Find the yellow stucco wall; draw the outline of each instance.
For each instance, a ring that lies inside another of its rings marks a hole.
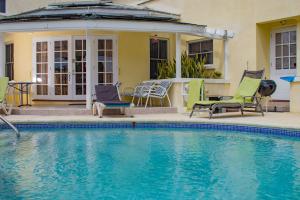
[[[93,30],[88,33],[92,36],[101,36],[112,35],[117,38],[118,68],[118,78],[122,85],[122,89],[128,87],[133,87],[138,83],[145,80],[149,80],[150,76],[150,50],[149,41],[151,37],[156,36],[154,37],[167,38],[169,41],[169,57],[170,59],[174,58],[175,51],[174,42],[174,35],[170,34],[148,33],[124,32],[106,32]],[[45,32],[23,33],[9,33],[5,35],[5,42],[9,43],[13,42],[15,46],[15,52],[14,75],[16,81],[32,81],[32,73],[33,39],[38,38],[64,37],[67,36],[84,36],[85,32],[83,31],[61,31],[59,32]]]
[[[298,26],[298,38],[300,38],[300,0],[286,0],[282,1],[276,0],[209,0],[155,0],[143,5],[150,8],[170,12],[181,14],[181,21],[206,25],[210,27],[227,29],[231,30],[235,33],[235,37],[229,41],[229,62],[230,84],[225,87],[214,86],[211,90],[211,94],[221,94],[232,95],[236,89],[244,69],[260,69],[264,67],[266,71],[266,76],[269,77],[270,53],[270,33],[273,29],[280,28],[287,26]],[[145,79],[149,77],[149,50],[148,39],[151,34],[141,33],[119,33],[119,54],[120,80],[124,82],[124,86],[132,86],[136,81]],[[32,62],[23,62],[30,57],[30,40],[31,36],[26,34],[15,38],[16,44],[16,67],[21,66],[20,75],[16,74],[16,78],[25,79],[31,75],[28,71]],[[8,3],[8,9],[11,14],[47,5],[49,3],[66,1],[68,0],[10,0]],[[223,44],[219,41],[214,41],[214,65],[221,70],[223,69]],[[126,69],[129,74],[134,68],[137,75],[129,78],[124,72]],[[127,3],[131,4],[138,1],[132,0],[116,0],[117,3]],[[300,64],[300,40],[298,40],[298,53],[297,60]],[[174,55],[175,48],[170,46],[171,55]],[[183,50],[187,46],[183,42]],[[300,76],[300,67],[298,67],[298,73]],[[172,35],[170,40],[175,41]],[[184,41],[190,39],[183,37]],[[22,50],[25,45],[26,51]],[[134,48],[128,48],[129,45]]]
[[[291,101],[290,104],[290,110],[291,112],[295,112],[300,113],[300,104],[299,106],[300,102],[300,82],[293,82],[295,83],[291,83],[291,87],[290,100]]]

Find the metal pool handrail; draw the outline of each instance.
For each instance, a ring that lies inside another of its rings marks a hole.
[[[11,128],[13,129],[17,137],[20,137],[20,134],[17,128],[3,117],[0,115],[0,119]]]

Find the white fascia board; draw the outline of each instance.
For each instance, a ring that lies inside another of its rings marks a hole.
[[[146,32],[158,32],[175,33],[179,33],[199,36],[202,37],[208,37],[214,39],[224,39],[224,35],[219,35],[215,33],[208,33],[206,27],[204,26],[180,23],[164,22],[135,21],[117,20],[61,20],[57,21],[46,21],[24,22],[16,22],[0,23],[0,33],[11,32],[24,32],[47,31],[75,30],[95,30],[118,31]]]

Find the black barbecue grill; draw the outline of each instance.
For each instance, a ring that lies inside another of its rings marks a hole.
[[[258,91],[261,96],[264,97],[271,96],[275,91],[277,87],[276,83],[274,82],[276,81],[270,80],[262,80]]]

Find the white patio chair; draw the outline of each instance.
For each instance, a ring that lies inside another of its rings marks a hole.
[[[168,92],[172,85],[172,81],[162,81],[158,82],[152,86],[148,93],[146,102],[145,107],[146,108],[150,99],[150,103],[151,102],[151,98],[161,99],[160,100],[161,107],[163,104],[163,99],[166,97],[168,101],[170,107],[172,106],[171,103],[170,99],[168,95]]]
[[[142,100],[143,98],[147,98],[148,95],[150,90],[153,86],[155,83],[152,81],[144,81],[146,82],[142,82],[137,85],[134,90],[132,101],[133,104],[136,97],[138,99],[137,106],[138,106],[143,103]]]

